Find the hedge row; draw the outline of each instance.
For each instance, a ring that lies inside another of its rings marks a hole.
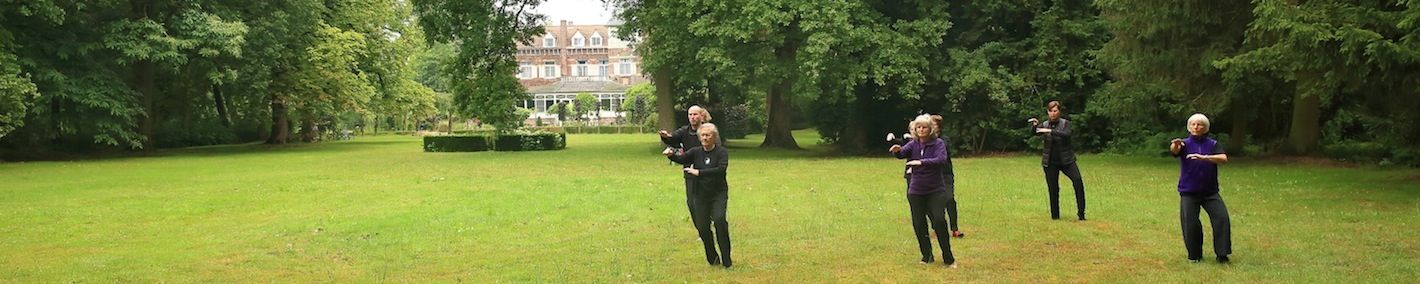
[[[534,133],[528,134],[481,135],[424,136],[424,151],[429,152],[470,152],[495,150],[496,151],[521,151],[554,150],[566,149],[566,133]]]
[[[553,132],[576,134],[633,134],[652,133],[656,131],[647,127],[632,125],[620,125],[618,126],[552,126],[530,127],[530,129]]]

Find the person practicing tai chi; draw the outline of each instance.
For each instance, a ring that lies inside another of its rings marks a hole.
[[[1043,150],[1042,161],[1049,198],[1051,219],[1060,219],[1059,198],[1060,187],[1058,181],[1060,173],[1064,173],[1072,182],[1077,208],[1077,216],[1080,221],[1086,220],[1086,204],[1085,189],[1078,165],[1071,144],[1072,129],[1070,121],[1061,117],[1063,111],[1059,101],[1052,101],[1047,105],[1048,121],[1041,122],[1035,118],[1031,118],[1027,121],[1032,124],[1032,135],[1039,135],[1043,137]]]
[[[678,153],[682,153],[687,149],[701,145],[700,144],[697,131],[703,123],[707,123],[711,120],[711,116],[708,110],[697,105],[691,105],[687,111],[687,117],[690,124],[671,131],[661,130],[657,132],[662,142],[667,148],[663,151],[663,155],[669,154],[665,152]],[[693,182],[694,177],[686,172],[683,176],[685,184],[686,204],[691,217],[695,215],[694,208],[694,195],[692,194]],[[722,144],[723,140],[719,139],[717,135],[717,145]],[[681,164],[682,168],[689,167],[689,164]]]
[[[926,264],[934,262],[933,254],[928,229],[929,220],[933,231],[942,232],[936,235],[942,252],[944,265],[953,268],[957,267],[956,260],[951,250],[950,239],[945,233],[947,225],[944,216],[944,210],[948,200],[946,191],[951,187],[943,172],[951,172],[951,162],[944,141],[938,137],[938,128],[930,116],[921,114],[908,125],[915,139],[903,145],[894,145],[888,150],[900,159],[907,159],[906,165],[909,176],[906,196],[909,204],[914,233],[921,255],[920,263]]]
[[[705,250],[707,262],[711,265],[723,265],[727,270],[733,266],[731,255],[731,243],[728,223],[726,219],[726,211],[728,196],[727,171],[729,160],[728,150],[720,144],[721,139],[717,127],[711,123],[703,123],[698,126],[697,134],[700,145],[683,151],[675,151],[667,150],[663,152],[670,160],[687,166],[683,170],[689,178],[692,188],[693,202],[691,211],[692,219]],[[716,244],[719,250],[717,254]]]
[[[948,165],[942,173],[946,184],[945,192],[947,200],[945,207],[948,224],[950,228],[952,237],[962,238],[966,235],[960,231],[958,219],[958,203],[954,193],[954,174],[950,159],[950,140],[942,130],[942,117],[939,115],[930,115],[932,121],[938,126],[937,130],[947,152]],[[905,145],[905,143],[914,139],[911,133],[904,133],[900,139],[896,137],[893,133],[889,133],[886,138],[888,142],[894,145]],[[910,183],[911,171],[904,170],[904,179]],[[912,166],[904,166],[909,170]]]
[[[1199,262],[1203,257],[1202,245],[1204,237],[1203,229],[1199,218],[1200,208],[1208,214],[1213,231],[1213,250],[1219,263],[1228,263],[1231,250],[1231,226],[1227,207],[1219,194],[1218,165],[1228,163],[1229,159],[1220,143],[1207,135],[1210,129],[1210,122],[1206,116],[1200,113],[1191,116],[1186,123],[1190,137],[1173,139],[1170,145],[1170,152],[1180,160],[1180,175],[1177,188],[1180,198],[1180,222],[1188,260],[1193,263]]]

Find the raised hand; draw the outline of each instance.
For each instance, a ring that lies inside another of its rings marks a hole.
[[[1038,119],[1033,117],[1034,118],[1029,118],[1028,121],[1030,123],[1034,126],[1034,125],[1038,125],[1039,123]]]
[[[888,150],[892,153],[895,153],[900,152],[900,151],[902,147],[901,145],[892,145],[890,149]]]
[[[663,138],[670,138],[672,137],[670,133],[668,131],[664,130],[659,130],[661,131],[658,131],[659,136]]]

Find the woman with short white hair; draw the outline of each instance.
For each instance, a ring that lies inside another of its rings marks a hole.
[[[1180,176],[1177,187],[1180,197],[1180,222],[1188,259],[1192,263],[1199,262],[1202,258],[1203,229],[1199,218],[1200,208],[1208,214],[1213,231],[1213,249],[1219,263],[1228,263],[1231,250],[1231,228],[1227,207],[1219,194],[1218,165],[1228,163],[1228,157],[1219,142],[1207,136],[1210,130],[1210,122],[1205,114],[1197,113],[1188,118],[1187,126],[1190,136],[1185,138],[1172,139],[1169,151],[1181,161]]]
[[[690,188],[692,221],[704,246],[707,262],[711,265],[723,265],[727,270],[733,266],[731,255],[731,244],[726,213],[728,197],[727,170],[729,163],[728,150],[722,145],[718,128],[712,123],[698,124],[697,132],[698,145],[682,151],[664,152],[670,160],[685,165],[682,171],[687,175]]]

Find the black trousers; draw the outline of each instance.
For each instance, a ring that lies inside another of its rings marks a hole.
[[[1063,172],[1072,181],[1077,207],[1077,215],[1081,220],[1085,219],[1086,201],[1085,190],[1079,169],[1076,163],[1071,163],[1067,165],[1058,165],[1054,164],[1044,167],[1044,170],[1049,196],[1050,211],[1052,219],[1058,219],[1060,215],[1059,202],[1059,174]]]
[[[711,264],[723,264],[728,267],[732,265],[731,254],[731,242],[726,215],[726,209],[728,197],[728,192],[724,190],[715,190],[708,192],[696,192],[694,196],[693,221],[704,247],[707,261]],[[716,248],[717,243],[719,247],[718,255]]]
[[[947,202],[945,208],[948,220],[948,225],[952,231],[959,231],[958,214],[958,204],[954,197],[954,192],[951,194],[946,194]],[[908,180],[908,185],[910,188],[910,180]],[[953,191],[955,190],[948,190]]]
[[[949,232],[945,231],[947,225],[943,215],[949,199],[943,191],[923,195],[907,194],[915,236],[917,240],[922,257],[922,261],[927,262],[933,261],[933,255],[928,227],[929,221],[932,229],[938,233],[937,238],[940,245],[944,263],[949,264],[954,263],[955,259],[951,249]]]
[[[1213,231],[1213,251],[1218,256],[1226,256],[1232,253],[1231,246],[1231,226],[1227,208],[1220,195],[1216,193],[1206,196],[1202,196],[1180,193],[1180,220],[1185,247],[1189,258],[1194,260],[1203,258],[1202,246],[1204,233],[1199,216],[1200,208],[1208,214]]]
[[[686,204],[689,214],[693,219],[695,215],[695,196],[694,191],[695,181],[691,179],[687,178],[684,179],[685,183]]]

